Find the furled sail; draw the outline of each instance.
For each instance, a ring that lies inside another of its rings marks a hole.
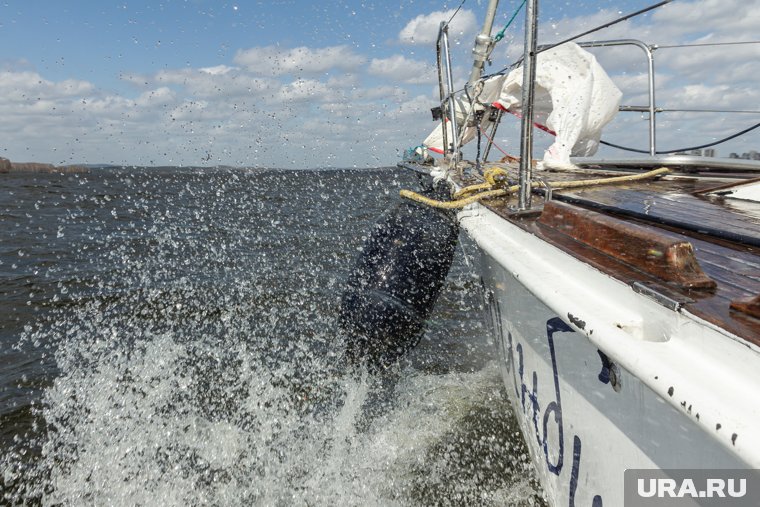
[[[573,43],[567,43],[540,53],[537,58],[534,116],[536,122],[544,125],[556,135],[556,141],[546,150],[542,163],[543,167],[572,168],[569,156],[590,156],[597,152],[602,130],[616,115],[622,94],[596,60],[594,56]],[[493,76],[481,82],[472,93],[475,97],[472,107],[461,95],[456,98],[456,114],[458,126],[465,125],[461,141],[462,146],[475,137],[477,130],[472,121],[471,108],[484,110],[492,105],[521,117],[522,67],[518,67],[505,76]],[[423,142],[424,147],[438,153],[444,153],[442,125],[438,125]],[[482,129],[488,128],[490,115],[485,114],[480,124]],[[446,120],[447,136],[450,143],[453,135],[451,123]]]
[[[567,43],[540,53],[537,57],[534,107],[535,121],[543,124],[556,133],[556,141],[546,150],[543,160],[543,167],[574,168],[569,156],[591,156],[597,152],[602,130],[616,115],[622,94],[603,69],[594,56],[574,43]],[[495,106],[520,115],[523,74],[521,66],[508,74]]]

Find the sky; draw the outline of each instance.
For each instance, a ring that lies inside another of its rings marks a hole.
[[[471,67],[470,53],[487,4],[486,0],[425,0],[305,1],[301,0],[241,1],[172,0],[72,1],[0,0],[0,158],[58,164],[234,166],[298,168],[335,167],[371,167],[396,165],[405,149],[419,144],[434,127],[429,110],[437,104],[435,40],[439,24],[463,4],[451,23],[455,82],[463,83]],[[760,110],[760,44],[655,50],[657,105],[666,108]],[[676,0],[669,5],[584,39],[638,38],[649,44],[668,45],[758,40],[760,0]],[[634,0],[541,0],[539,10],[539,43],[552,43],[656,2]],[[672,112],[658,114],[658,149],[671,149],[711,142],[759,122],[760,113],[713,114]],[[623,104],[646,104],[646,70],[640,49],[594,49],[594,53],[624,94]],[[647,119],[641,113],[620,113],[604,131],[603,140],[640,148],[647,148]],[[521,53],[523,18],[519,15],[492,55],[491,73],[508,65]],[[716,148],[720,157],[760,148],[760,128],[737,141]],[[507,119],[498,133],[497,144],[508,153],[519,154],[517,120]],[[501,29],[521,0],[502,0],[494,27]],[[539,132],[536,155],[553,141]],[[603,147],[599,154],[619,157],[630,155]]]

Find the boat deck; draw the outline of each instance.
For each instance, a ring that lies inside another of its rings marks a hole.
[[[596,187],[562,192],[565,201],[610,211],[650,221],[694,231],[717,237],[753,245],[760,246],[760,205],[755,204],[755,214],[749,204],[741,209],[723,199],[704,196],[704,183],[694,179],[685,180],[664,180],[644,187],[622,188]]]
[[[627,284],[637,291],[676,311],[683,309],[760,347],[760,204],[706,195],[710,190],[725,187],[727,183],[750,179],[753,174],[704,176],[678,172],[656,180],[551,191],[551,202],[545,199],[546,190],[541,189],[534,195],[531,212],[515,212],[517,202],[514,196],[483,202],[495,213]],[[620,175],[620,171],[595,169],[569,172],[536,171],[534,175],[551,186],[553,181],[590,179]],[[452,179],[464,187],[481,179],[470,167]],[[512,175],[517,179],[517,170],[514,166],[498,164]]]

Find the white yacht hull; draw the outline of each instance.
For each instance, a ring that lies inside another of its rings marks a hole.
[[[625,469],[729,469],[760,468],[760,440],[754,427],[759,415],[760,355],[758,348],[681,310],[668,308],[540,239],[476,203],[459,214],[461,226],[480,246],[482,278],[499,348],[505,383],[545,492],[552,505],[623,505],[623,481]]]

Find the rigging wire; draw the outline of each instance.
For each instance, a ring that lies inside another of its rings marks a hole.
[[[535,52],[537,54],[611,26],[660,7],[672,2],[672,0],[663,0],[663,1],[591,29],[553,44],[542,47]],[[671,150],[657,150],[656,154],[669,154],[711,147],[728,141],[747,133],[760,127],[760,122],[745,129],[717,141],[701,145]],[[760,44],[760,41],[741,41],[737,42],[703,43],[668,45],[655,45],[652,49],[664,49],[675,48],[754,44]],[[502,30],[495,35],[493,41],[495,43],[503,39],[505,32],[525,4],[527,0],[523,0]],[[694,109],[667,109],[671,112],[720,112],[743,113],[760,113],[760,111],[746,111],[738,110],[726,111]],[[632,152],[648,154],[650,151],[627,147],[606,141],[600,139],[600,144]],[[482,133],[500,151],[506,155],[477,124],[478,144],[478,156],[480,152],[480,137]],[[483,77],[485,78],[505,73],[509,69],[515,67],[519,62],[515,63],[495,73]],[[467,0],[463,0],[447,23],[452,21]],[[466,86],[461,90],[455,91],[454,94],[460,91],[464,91],[470,99]],[[550,135],[554,133],[544,128]]]
[[[674,0],[663,0],[663,1],[640,10],[621,17],[609,22],[574,36],[568,38],[556,43],[540,47],[535,53],[538,54],[558,46],[598,31],[647,12],[665,5],[672,2]],[[518,61],[489,76],[504,74],[506,71],[519,65],[522,61],[518,60]]]
[[[511,17],[504,27],[494,36],[493,42],[496,43],[503,39],[505,35],[505,33],[508,28],[512,23],[522,8],[525,4],[527,0],[523,0],[519,7],[516,9]]]
[[[688,151],[711,147],[733,139],[760,127],[760,122],[754,125],[717,141],[697,146],[682,148],[671,150],[661,150],[656,151],[656,154],[670,154],[684,151]],[[628,151],[639,153],[649,154],[649,151],[632,148],[619,145],[602,140],[600,140],[600,144]]]
[[[598,31],[634,17],[665,5],[672,2],[672,0],[663,0],[663,1],[627,15],[584,32],[561,41],[541,48],[536,51],[536,54],[550,49]]]
[[[654,45],[652,49],[664,49],[675,48],[696,47],[716,46],[735,45],[760,44],[760,40],[756,41],[745,41],[727,42],[705,43],[688,43],[684,44],[664,45]]]
[[[726,137],[713,142],[700,145],[676,149],[670,150],[659,150],[654,153],[658,154],[670,154],[684,151],[688,151],[706,148],[718,145],[738,137],[747,133],[760,127],[760,122],[747,128],[730,135]],[[650,151],[640,149],[627,147],[606,141],[600,139],[599,143],[608,146],[631,152],[640,153],[649,155]],[[556,136],[556,132],[543,125],[538,123],[534,123],[534,126],[546,132],[551,135]],[[514,112],[508,111],[517,117],[520,118],[520,115]]]
[[[676,112],[699,113],[726,113],[749,114],[760,114],[760,110],[731,110],[709,109],[683,109],[661,108],[657,108],[656,112]]]
[[[466,1],[467,0],[462,0],[462,1],[446,24],[450,24],[451,22],[458,13]]]
[[[493,146],[498,149],[501,153],[507,157],[518,159],[518,157],[515,157],[509,154],[496,144],[494,140],[484,131],[479,127],[479,130],[481,130],[482,135],[486,137],[491,144]]]

